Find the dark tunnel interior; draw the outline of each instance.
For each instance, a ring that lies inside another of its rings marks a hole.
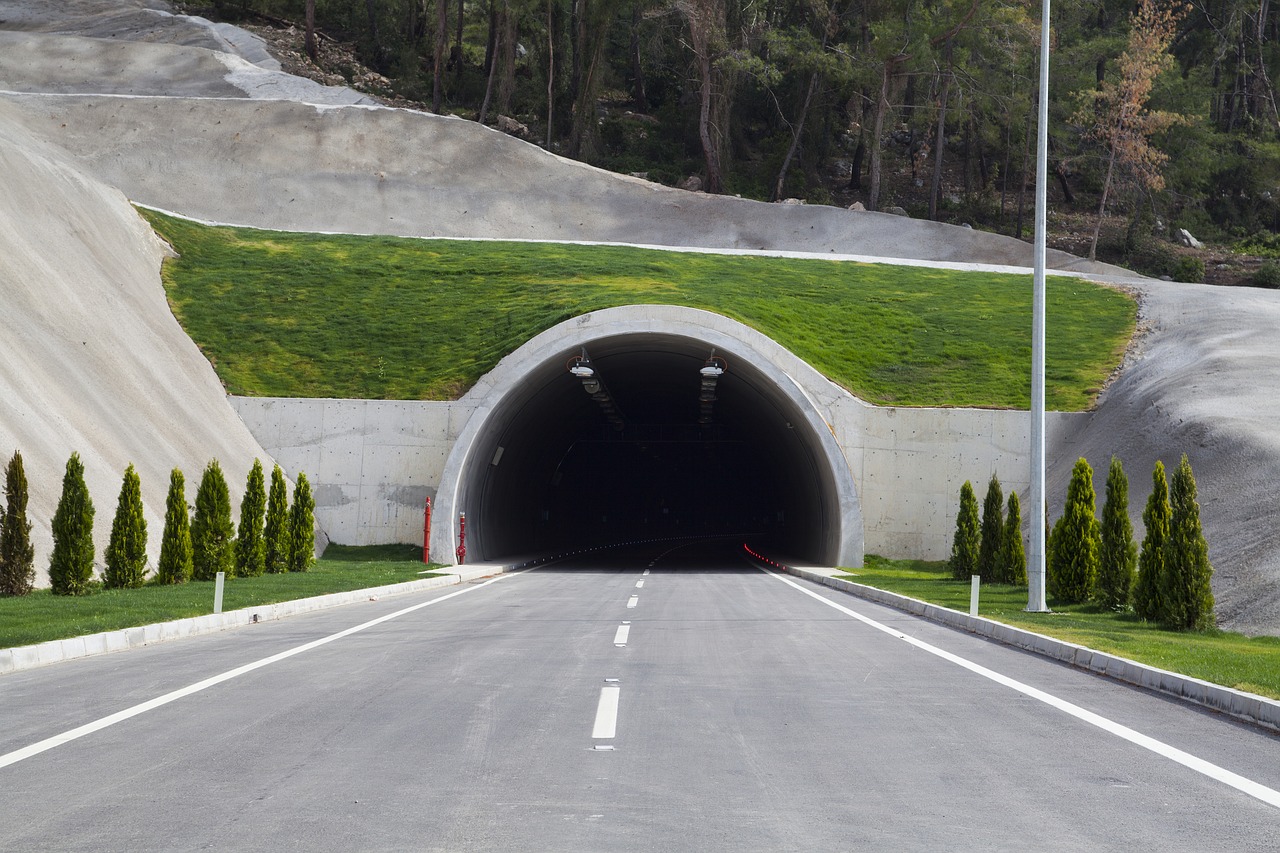
[[[578,362],[584,351],[568,351],[563,362],[540,365],[501,403],[501,414],[472,458],[467,474],[468,548],[477,559],[493,560],[657,538],[730,534],[789,555],[818,562],[829,557],[829,529],[837,513],[828,471],[798,408],[752,363],[688,339],[651,334],[600,340],[586,347],[587,363]],[[725,369],[712,390],[704,389],[702,370],[708,364]],[[591,374],[586,380],[569,372],[571,366],[590,366]]]

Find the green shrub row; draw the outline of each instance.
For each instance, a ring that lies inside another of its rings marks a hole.
[[[314,502],[305,473],[299,473],[290,506],[284,475],[278,465],[273,468],[269,497],[265,492],[263,467],[256,458],[248,475],[238,529],[233,528],[228,487],[218,460],[214,459],[204,469],[193,507],[186,503],[184,474],[176,467],[171,472],[160,551],[152,583],[162,585],[214,579],[220,571],[229,578],[287,571],[306,571],[314,561]],[[147,582],[147,527],[142,504],[140,478],[131,463],[124,474],[100,581],[95,579],[94,507],[84,479],[84,466],[76,452],[67,461],[60,499],[52,521],[54,543],[49,566],[50,589],[57,595],[87,594],[99,584],[106,588],[138,587]],[[0,595],[24,595],[34,587],[34,563],[27,512],[28,490],[20,452],[15,452],[5,472],[5,515],[0,530]]]
[[[1046,577],[1048,597],[1059,603],[1074,604],[1090,601],[1107,610],[1133,610],[1140,618],[1179,630],[1200,630],[1214,627],[1214,600],[1210,583],[1212,571],[1200,522],[1195,480],[1187,457],[1184,453],[1170,483],[1162,462],[1157,461],[1153,473],[1153,490],[1142,516],[1146,532],[1139,552],[1129,517],[1127,479],[1119,458],[1111,458],[1101,522],[1096,516],[1092,467],[1081,457],[1074,466],[1063,513],[1046,536]],[[1008,520],[1001,517],[1001,491],[998,478],[992,477],[979,521],[977,501],[969,481],[962,486],[949,569],[957,580],[980,574],[984,582],[1026,584],[1025,561],[1016,493],[1010,495]]]

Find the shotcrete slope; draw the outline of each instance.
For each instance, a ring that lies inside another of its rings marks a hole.
[[[101,552],[107,543],[123,470],[132,461],[140,474],[151,542],[150,561],[157,559],[170,469],[180,466],[187,477],[190,501],[207,461],[218,457],[237,496],[254,456],[269,459],[229,406],[216,375],[170,313],[158,275],[165,249],[120,192],[84,175],[57,150],[24,132],[6,106],[0,103],[0,174],[4,175],[4,192],[0,194],[0,401],[0,452],[6,462],[14,449],[21,449],[28,479],[39,581],[43,581],[51,546],[50,523],[59,497],[65,462],[73,451],[80,453],[96,509],[95,542]]]
[[[5,183],[25,188],[0,200],[0,269],[5,277],[4,326],[32,330],[0,343],[5,399],[19,400],[19,415],[0,421],[0,437],[38,458],[40,477],[57,476],[71,448],[93,453],[100,520],[127,458],[147,462],[148,506],[170,464],[196,472],[209,455],[245,461],[256,451],[220,397],[210,371],[164,310],[153,246],[120,198],[75,171],[80,168],[135,200],[205,219],[272,228],[412,235],[609,241],[726,248],[763,248],[983,263],[1030,264],[1030,246],[1007,238],[903,218],[811,206],[782,206],[681,192],[574,163],[470,122],[398,110],[347,106],[362,96],[282,75],[244,32],[148,8],[146,0],[0,0],[0,39],[0,118],[5,122]],[[1145,335],[1090,420],[1050,449],[1050,494],[1057,513],[1074,459],[1084,454],[1095,465],[1100,494],[1110,455],[1120,455],[1131,477],[1131,512],[1138,530],[1155,458],[1172,467],[1186,450],[1196,471],[1224,626],[1280,635],[1280,539],[1273,485],[1280,476],[1280,440],[1275,437],[1280,346],[1268,331],[1280,327],[1280,293],[1129,281],[1142,294]],[[1115,270],[1054,252],[1049,265],[1107,275]],[[174,390],[175,370],[190,382],[181,394]],[[37,516],[52,512],[46,496]]]

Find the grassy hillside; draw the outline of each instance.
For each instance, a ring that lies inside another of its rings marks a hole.
[[[862,399],[881,405],[1024,407],[1029,406],[1031,277],[947,271],[887,265],[711,255],[615,247],[316,235],[206,226],[142,211],[181,257],[166,262],[162,277],[175,314],[214,365],[230,393],[239,395],[400,399],[455,399],[517,346],[561,321],[595,310],[636,303],[679,304],[725,314],[770,336]],[[1048,280],[1047,403],[1054,410],[1086,409],[1121,356],[1135,326],[1136,306],[1126,294],[1070,278]]]

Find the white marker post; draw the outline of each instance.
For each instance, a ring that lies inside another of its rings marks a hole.
[[[225,572],[220,571],[216,575],[215,584],[213,613],[218,614],[222,613],[224,588],[225,582]]]
[[[971,594],[969,615],[976,617],[979,613],[979,595],[981,575],[971,575]]]

